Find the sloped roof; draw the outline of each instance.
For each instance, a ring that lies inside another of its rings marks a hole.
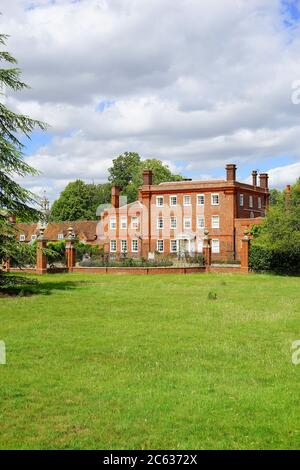
[[[72,227],[76,237],[83,239],[87,241],[94,241],[97,239],[96,228],[99,221],[84,220],[80,221],[75,221],[53,222],[48,223],[45,230],[44,235],[48,240],[53,241],[58,241],[58,234],[63,234],[65,239],[68,235],[68,228]],[[39,235],[39,224],[35,223],[30,224],[26,223],[17,223],[16,226],[18,232],[18,236],[24,233],[26,241],[30,241],[32,235]]]
[[[32,234],[33,235],[38,235],[38,224],[36,223],[17,223],[15,226],[17,230],[18,236],[21,235],[25,235],[25,240],[30,242]]]

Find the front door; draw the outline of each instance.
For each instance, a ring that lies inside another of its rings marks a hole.
[[[182,257],[185,254],[190,252],[190,241],[186,239],[183,239],[179,240],[179,253]]]

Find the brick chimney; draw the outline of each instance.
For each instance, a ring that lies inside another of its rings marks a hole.
[[[253,170],[252,173],[252,184],[255,188],[257,185],[257,174],[258,174],[256,170]]]
[[[153,174],[152,170],[144,170],[143,173],[143,185],[152,185]]]
[[[235,182],[236,180],[236,165],[234,164],[227,164],[226,167],[226,177],[227,181],[230,181]]]
[[[268,189],[268,178],[269,178],[267,173],[260,173],[259,177],[260,181],[260,187],[266,189]]]
[[[118,208],[119,208],[120,200],[120,188],[117,186],[113,185],[112,187],[111,194],[111,203],[113,207]]]

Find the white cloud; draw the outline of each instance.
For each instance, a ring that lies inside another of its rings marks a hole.
[[[295,183],[296,179],[300,177],[300,162],[297,163],[280,167],[274,168],[269,171],[270,184],[275,187],[282,188],[288,184]]]
[[[259,162],[261,169],[269,170],[273,159],[286,155],[290,161],[300,162],[300,153],[298,144],[300,107],[291,103],[292,83],[300,77],[299,50],[300,42],[299,27],[295,23],[293,30],[284,27],[280,1],[268,0],[165,0],[82,0],[78,2],[63,0],[52,2],[44,0],[12,0],[4,2],[1,30],[11,34],[9,48],[17,57],[31,89],[8,97],[7,104],[15,109],[51,123],[51,144],[39,149],[28,160],[44,173],[36,182],[28,179],[29,187],[49,186],[53,195],[69,180],[77,178],[104,180],[113,157],[126,150],[138,151],[145,157],[155,156],[169,162],[173,167],[192,172],[197,177],[201,174],[208,174],[232,160],[241,165]],[[300,166],[296,162],[291,173],[288,165],[279,179],[278,167],[270,171],[272,185],[281,185],[283,179],[294,178]],[[101,101],[108,101],[112,104],[101,112],[96,108]]]

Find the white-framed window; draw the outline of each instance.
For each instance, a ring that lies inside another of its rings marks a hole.
[[[198,229],[202,229],[205,228],[205,220],[204,216],[197,216],[197,227]]]
[[[191,217],[184,217],[184,229],[191,229]]]
[[[164,204],[164,197],[162,196],[157,196],[156,199],[156,206],[158,207],[162,207]]]
[[[163,217],[158,217],[157,220],[157,229],[163,229],[164,227],[164,221]]]
[[[219,239],[212,239],[212,253],[216,253],[216,254],[220,253],[220,243]]]
[[[131,226],[133,229],[137,229],[139,225],[139,218],[137,216],[133,216],[131,219]]]
[[[163,253],[164,251],[164,240],[157,240],[157,250],[159,253]]]
[[[120,228],[123,229],[127,229],[127,216],[122,216],[120,220]]]
[[[205,202],[205,198],[204,194],[198,194],[197,197],[197,205],[199,206],[203,206]]]
[[[176,206],[177,204],[177,196],[170,196],[170,206]]]
[[[121,251],[122,253],[126,253],[127,251],[127,240],[121,240]]]
[[[110,228],[111,230],[115,230],[116,228],[116,218],[115,216],[111,216],[109,220],[110,224]]]
[[[110,252],[116,252],[117,248],[117,244],[116,240],[110,240]]]
[[[213,218],[212,219],[211,224],[213,229],[219,229],[220,225],[220,220],[219,216],[215,215],[211,217]]]
[[[132,252],[138,252],[138,241],[137,239],[133,239],[132,242]]]
[[[249,197],[249,208],[253,208],[253,197],[251,194]]]
[[[37,235],[36,234],[32,234],[34,235],[31,235],[31,240],[34,241],[37,239]]]
[[[191,196],[187,195],[184,195],[183,200],[183,205],[186,206],[190,206],[191,204]]]
[[[178,241],[176,240],[170,240],[170,252],[172,253],[176,253],[178,250]]]
[[[259,195],[258,200],[258,209],[261,209],[262,207],[261,197]]]
[[[172,229],[176,229],[177,227],[177,217],[173,216],[171,216],[170,219],[170,228]]]
[[[244,194],[240,194],[240,207],[243,207],[244,205]]]
[[[203,251],[203,239],[198,239],[198,253],[202,253]]]
[[[25,241],[26,238],[24,234],[22,234],[19,236],[19,240],[20,242]]]
[[[58,233],[57,238],[59,240],[64,240],[64,234],[62,233]]]
[[[219,194],[211,194],[211,205],[219,205]]]

